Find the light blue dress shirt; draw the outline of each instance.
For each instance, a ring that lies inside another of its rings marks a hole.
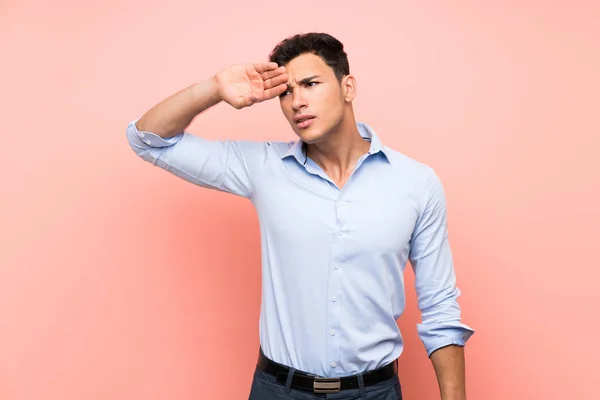
[[[383,145],[373,129],[368,124],[356,123],[361,136],[370,143],[370,151],[360,158],[352,175],[341,191],[318,165],[304,155],[302,142],[276,142],[209,140],[184,132],[168,139],[136,129],[136,119],[127,126],[126,133],[130,146],[140,158],[197,185],[245,197],[254,205],[259,219],[262,257],[262,296],[259,329],[260,344],[266,357],[299,370],[326,377],[344,376],[377,368],[399,357],[403,349],[403,340],[396,321],[405,309],[404,269],[408,261],[414,270],[418,305],[423,318],[416,328],[428,355],[438,348],[452,344],[463,346],[475,331],[461,322],[461,311],[457,300],[459,296],[447,230],[446,205],[442,184],[431,168]]]

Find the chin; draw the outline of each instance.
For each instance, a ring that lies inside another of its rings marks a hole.
[[[325,135],[319,130],[306,129],[304,130],[295,130],[295,132],[300,139],[306,143],[311,144],[316,143],[320,141],[324,138]]]
[[[320,142],[323,138],[323,136],[321,135],[310,135],[302,134],[300,135],[299,135],[302,140],[303,141],[308,144],[312,144]]]

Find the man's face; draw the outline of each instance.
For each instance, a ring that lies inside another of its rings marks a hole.
[[[343,118],[347,104],[343,87],[344,79],[341,85],[331,68],[317,55],[306,53],[293,59],[285,66],[288,77],[288,90],[280,96],[280,103],[282,111],[296,134],[304,141],[308,143],[318,142],[339,125]]]

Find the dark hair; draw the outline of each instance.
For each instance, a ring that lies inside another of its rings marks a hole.
[[[285,65],[293,59],[302,54],[311,53],[316,55],[323,59],[326,64],[333,69],[337,79],[341,81],[342,77],[349,74],[349,65],[347,55],[344,50],[344,46],[339,40],[328,34],[312,32],[313,33],[297,34],[282,41],[273,49],[269,56],[269,61],[274,62],[281,66]]]

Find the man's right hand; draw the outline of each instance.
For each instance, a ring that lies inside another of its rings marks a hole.
[[[220,99],[237,109],[240,109],[278,96],[286,91],[288,86],[286,84],[288,77],[284,66],[279,67],[275,62],[269,62],[267,63],[234,65],[224,69],[217,73],[214,77],[217,84],[217,88]]]
[[[158,103],[143,115],[137,123],[138,130],[152,132],[163,138],[168,138],[184,131],[198,114],[220,102],[224,101],[237,109],[249,106],[278,96],[287,90],[287,75],[285,67],[280,67],[274,62],[267,63],[234,65],[224,69],[211,77],[188,87],[172,95]]]

